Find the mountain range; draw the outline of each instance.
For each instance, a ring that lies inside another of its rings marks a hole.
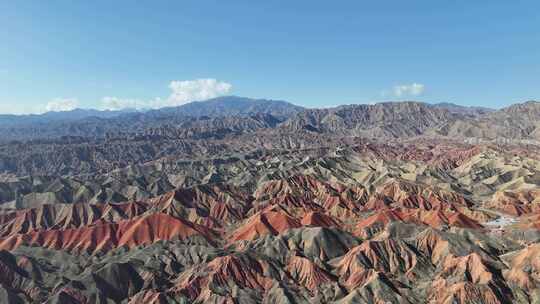
[[[42,139],[55,139],[65,136],[98,139],[120,133],[146,133],[155,128],[169,129],[169,133],[184,133],[180,130],[195,128],[212,130],[219,125],[223,125],[223,131],[234,130],[252,131],[262,127],[284,132],[295,132],[302,130],[320,133],[335,133],[378,138],[398,138],[423,135],[457,138],[477,138],[494,139],[498,138],[540,140],[540,131],[538,121],[540,117],[540,102],[531,101],[498,110],[476,107],[468,107],[445,103],[431,104],[416,102],[388,102],[369,105],[351,105],[320,109],[307,109],[284,101],[260,100],[229,96],[198,102],[193,102],[180,106],[140,112],[127,110],[119,111],[76,110],[65,112],[52,112],[41,115],[30,115],[22,116],[6,115],[0,116],[0,141]],[[268,115],[262,119],[261,114]],[[254,127],[253,120],[257,121]]]

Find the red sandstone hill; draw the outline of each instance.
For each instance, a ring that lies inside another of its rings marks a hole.
[[[483,227],[480,223],[459,212],[445,211],[438,209],[431,210],[398,208],[390,209],[385,208],[362,220],[357,223],[354,232],[357,235],[363,237],[370,237],[383,229],[391,222],[397,222],[395,221],[414,223],[421,225],[425,225],[436,228],[444,226],[465,228],[474,229],[482,229]]]
[[[192,301],[199,302],[206,302],[211,301],[214,295],[210,286],[214,286],[226,290],[230,288],[230,282],[242,289],[250,289],[262,291],[269,290],[278,278],[269,270],[274,266],[263,260],[258,260],[248,255],[229,255],[214,259],[212,262],[189,269],[179,276],[172,291],[183,295]]]
[[[508,303],[513,302],[514,296],[509,292],[509,288],[503,279],[499,272],[494,271],[493,267],[479,255],[474,253],[469,255],[460,257],[448,256],[442,264],[442,270],[437,276],[432,285],[433,288],[429,296],[432,301],[440,303],[452,303],[456,301],[463,303],[470,302],[468,301],[483,303]]]
[[[288,229],[297,228],[302,226],[301,222],[282,211],[278,211],[269,210],[267,211],[261,211],[247,219],[243,225],[232,233],[229,239],[232,241],[245,240],[252,240],[266,234],[276,235]]]
[[[165,194],[151,200],[149,204],[161,212],[171,215],[184,218],[207,227],[215,229],[220,229],[227,225],[237,222],[244,218],[251,205],[252,198],[246,193],[235,187],[221,184],[204,185],[188,188],[179,189]]]
[[[307,258],[295,255],[290,258],[288,263],[285,269],[291,276],[295,280],[299,283],[299,285],[303,286],[313,293],[316,293],[321,285],[336,282],[336,279],[330,274]]]
[[[540,213],[540,190],[524,190],[522,191],[505,191],[497,192],[490,201],[486,204],[486,208],[496,209],[509,214],[516,216],[532,213]]]
[[[540,183],[540,163],[532,148],[480,146],[418,138],[407,142],[365,143],[364,139],[347,137],[336,146],[332,138],[315,138],[307,130],[302,141],[292,135],[258,133],[256,138],[243,135],[248,142],[235,142],[234,154],[226,149],[232,134],[226,132],[213,139],[196,139],[198,152],[192,152],[194,142],[172,136],[156,148],[141,141],[141,149],[168,149],[170,141],[188,153],[201,153],[197,160],[168,157],[94,176],[62,177],[18,177],[0,173],[0,266],[0,303],[181,303],[534,303],[540,301],[540,251],[538,247],[540,224],[536,189]],[[151,136],[160,136],[172,130],[154,130]],[[273,135],[285,141],[263,143]],[[272,149],[258,150],[259,143],[271,145]],[[109,140],[106,145],[114,145],[120,151],[124,146]],[[70,204],[74,197],[80,202],[87,198],[90,203]],[[319,140],[315,149],[308,141]],[[337,125],[340,118],[330,117]],[[224,149],[226,157],[217,157]]]
[[[68,204],[46,205],[37,208],[23,209],[11,212],[0,214],[0,236],[5,237],[11,235],[25,233],[35,230],[64,229],[77,228],[105,222],[115,222],[133,218],[142,214],[148,210],[148,205],[141,203],[132,202],[120,204],[98,204],[94,205],[86,204]]]
[[[141,245],[147,245],[162,240],[185,239],[195,235],[203,237],[208,241],[212,241],[212,232],[208,229],[179,218],[175,218],[164,214],[153,214],[128,220],[120,221],[116,223],[108,223],[93,225],[81,228],[61,229],[55,229],[43,231],[36,231],[7,237],[0,240],[0,250],[12,250],[22,245],[31,246],[40,246],[52,249],[87,252],[106,251],[115,248],[124,246],[131,248]]]
[[[341,226],[339,222],[337,220],[330,216],[317,212],[310,212],[305,214],[303,218],[301,220],[301,224],[304,226],[308,226],[329,227],[339,227]]]
[[[447,211],[439,210],[441,209],[427,211],[419,209],[420,210],[410,210],[406,211],[406,217],[410,219],[414,222],[416,221],[427,225],[436,228],[446,225],[453,227],[467,228],[472,229],[480,229],[484,227],[476,221],[470,218],[464,214],[459,212]]]
[[[428,185],[417,184],[401,180],[391,180],[377,189],[377,192],[380,196],[389,198],[393,202],[399,206],[407,208],[419,208],[429,210],[437,208],[452,209],[462,206],[470,207],[472,205],[470,201],[458,193],[442,189]]]
[[[373,270],[394,275],[401,274],[412,279],[422,273],[416,268],[422,268],[426,265],[416,265],[422,262],[423,258],[409,245],[401,241],[390,239],[382,241],[367,241],[353,248],[335,265],[340,278],[348,288],[355,288],[359,282],[364,281],[360,278],[364,276],[366,271]]]
[[[505,257],[509,263],[511,268],[504,273],[505,278],[509,281],[522,287],[528,290],[536,290],[540,285],[540,276],[538,275],[540,272],[540,245],[534,244],[526,247]]]

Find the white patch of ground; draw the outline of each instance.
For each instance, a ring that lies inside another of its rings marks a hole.
[[[483,223],[484,226],[495,227],[504,227],[516,223],[517,221],[515,218],[503,215],[496,219],[488,222]]]

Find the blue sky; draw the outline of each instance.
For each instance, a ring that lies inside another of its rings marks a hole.
[[[287,100],[305,106],[316,107],[350,103],[366,103],[385,100],[414,100],[498,107],[540,97],[540,2],[536,1],[288,1],[145,1],[143,5],[131,1],[4,1],[0,2],[0,113],[42,112],[47,109],[58,110],[75,107],[96,108],[115,108],[124,106],[151,107],[184,103],[190,100],[226,94]]]

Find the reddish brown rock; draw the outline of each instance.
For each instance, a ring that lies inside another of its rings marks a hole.
[[[123,246],[130,248],[141,245],[147,245],[162,240],[184,239],[197,234],[208,241],[212,241],[212,232],[205,228],[182,219],[176,218],[163,214],[153,214],[115,223],[108,223],[79,228],[29,232],[29,233],[11,236],[0,240],[0,249],[7,250],[12,250],[22,245],[47,247],[46,248],[89,252],[104,251]]]
[[[304,226],[308,226],[329,227],[340,227],[340,225],[337,220],[336,221],[333,217],[317,212],[310,212],[306,214],[305,214],[300,223]]]
[[[307,288],[310,292],[315,293],[321,285],[336,281],[334,277],[308,259],[304,257],[294,255],[290,258],[287,267],[285,268],[289,273],[293,279],[297,280],[299,284]]]
[[[259,212],[249,218],[236,230],[232,233],[229,239],[233,242],[240,240],[251,240],[267,234],[276,235],[286,230],[303,226],[298,220],[281,211],[268,210]]]
[[[496,209],[511,215],[518,216],[531,213],[536,213],[540,212],[540,190],[525,190],[523,191],[505,191],[497,192],[490,201],[486,204],[486,208]]]

